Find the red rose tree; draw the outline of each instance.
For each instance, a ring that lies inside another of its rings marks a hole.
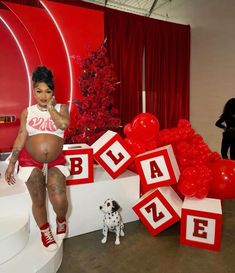
[[[120,120],[118,116],[118,110],[113,105],[113,96],[116,89],[117,79],[115,74],[113,65],[110,64],[104,43],[97,51],[93,52],[87,57],[86,57],[82,63],[82,68],[83,72],[80,79],[80,87],[83,97],[78,100],[74,100],[71,115],[71,121],[70,126],[65,133],[65,143],[69,144],[76,143],[85,143],[91,146],[105,131],[110,130],[117,131],[120,126]]]

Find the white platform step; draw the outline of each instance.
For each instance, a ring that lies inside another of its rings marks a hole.
[[[4,162],[0,161],[0,199],[5,198],[11,197],[15,195],[18,195],[27,193],[27,189],[25,183],[24,183],[18,179],[18,177],[16,173],[14,174],[16,181],[17,182],[13,185],[9,186],[5,180],[5,171],[8,165],[7,162]],[[1,210],[0,214],[3,214],[1,213],[5,211],[3,210]]]
[[[29,237],[29,216],[30,215],[27,214],[23,215],[10,215],[2,217],[0,217],[0,265],[11,259],[19,253],[24,248],[28,241]]]
[[[25,184],[18,179],[17,175],[15,175],[16,180],[16,184],[9,186],[4,179],[5,170],[7,166],[7,162],[0,162],[0,175],[1,173],[0,182],[0,273],[14,273],[18,272],[31,273],[56,273],[58,270],[62,261],[63,247],[60,242],[58,250],[51,253],[46,251],[41,244],[40,233],[33,218],[31,208],[31,200]]]
[[[42,247],[39,230],[35,229],[30,233],[29,241],[25,247],[17,256],[1,265],[0,266],[0,273],[14,273],[18,272],[31,273],[56,273],[61,265],[63,253],[63,243],[60,243],[57,252],[48,252]]]

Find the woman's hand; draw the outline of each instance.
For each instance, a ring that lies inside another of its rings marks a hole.
[[[15,164],[9,163],[9,164],[5,172],[5,179],[8,184],[11,185],[15,184],[16,182],[14,175]]]
[[[47,107],[49,110],[55,106],[56,104],[55,96],[53,96],[50,100],[47,105]]]

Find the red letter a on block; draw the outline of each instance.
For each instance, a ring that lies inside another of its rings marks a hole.
[[[110,149],[106,154],[112,159],[115,165],[117,165],[124,157],[122,153],[121,155],[120,151],[118,154],[119,158],[116,158]]]
[[[71,174],[73,175],[77,175],[81,173],[82,173],[83,169],[81,165],[82,165],[82,158],[70,158],[71,166]]]
[[[156,172],[157,174],[158,177],[163,176],[163,174],[158,165],[156,162],[157,161],[150,161],[151,177],[152,178],[156,178]]]
[[[162,211],[157,215],[157,208],[156,203],[152,202],[154,203],[152,203],[146,207],[145,208],[145,209],[148,213],[152,212],[152,214],[154,222],[156,222],[163,218],[165,216]]]

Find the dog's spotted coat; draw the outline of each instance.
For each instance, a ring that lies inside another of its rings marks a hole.
[[[101,241],[102,243],[106,243],[108,234],[108,230],[109,231],[116,233],[116,237],[115,244],[118,245],[120,244],[120,240],[119,238],[120,236],[124,236],[124,230],[123,232],[124,226],[122,220],[118,211],[120,207],[116,201],[111,199],[107,199],[101,207],[100,205],[100,209],[104,214],[103,224],[103,228],[102,232],[104,237]]]

